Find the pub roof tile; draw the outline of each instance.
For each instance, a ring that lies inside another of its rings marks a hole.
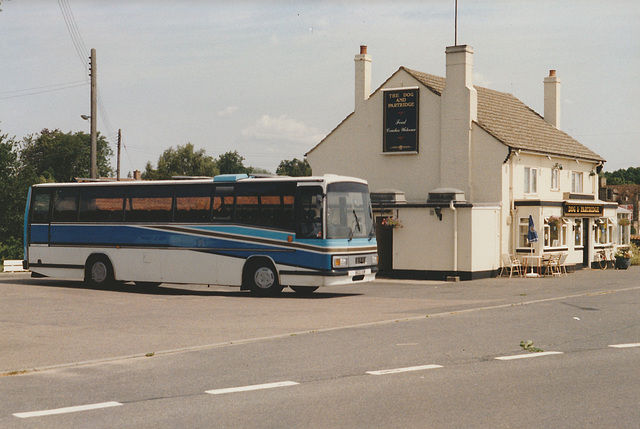
[[[524,150],[543,154],[570,157],[594,161],[605,162],[603,158],[567,134],[549,123],[539,114],[511,94],[475,86],[477,91],[478,109],[478,125],[506,145],[515,150]],[[409,74],[437,95],[441,95],[447,82],[445,78],[402,67],[398,70],[403,70]]]

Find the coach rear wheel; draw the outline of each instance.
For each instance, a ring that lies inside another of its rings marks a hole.
[[[282,291],[283,287],[279,283],[275,269],[271,263],[266,261],[258,260],[259,261],[250,262],[250,266],[248,267],[246,280],[250,289],[253,294],[263,296],[270,295],[274,295]]]
[[[85,282],[92,287],[111,287],[114,283],[114,275],[112,266],[108,258],[104,256],[97,256],[89,258],[85,267]]]

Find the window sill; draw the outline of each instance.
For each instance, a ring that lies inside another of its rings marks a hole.
[[[381,152],[381,155],[387,156],[408,155],[417,155],[420,153],[417,151],[407,151],[387,152],[383,152],[385,151]]]

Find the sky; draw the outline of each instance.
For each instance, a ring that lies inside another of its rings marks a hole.
[[[106,136],[115,152],[118,129],[122,129],[122,174],[138,169],[143,171],[148,161],[155,165],[165,150],[190,143],[214,158],[227,151],[238,151],[247,165],[275,172],[280,160],[300,159],[354,110],[354,57],[365,44],[372,59],[372,91],[402,66],[440,76],[445,76],[445,48],[455,44],[455,0],[338,1],[72,0],[1,0],[0,13],[0,133],[21,139],[47,128],[70,132],[89,132],[90,124],[79,116],[90,114],[90,89],[87,65],[91,49],[96,48],[99,100],[98,131]],[[512,94],[543,115],[543,80],[553,68],[561,81],[561,129],[606,159],[605,172],[640,165],[640,3],[636,0],[526,0],[458,0],[458,43],[473,46],[474,84]]]

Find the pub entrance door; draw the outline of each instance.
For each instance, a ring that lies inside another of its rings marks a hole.
[[[378,254],[378,267],[380,272],[390,272],[393,268],[393,261],[392,257],[393,253],[393,228],[386,227],[382,225],[382,221],[387,217],[379,216],[376,219],[376,235]]]

